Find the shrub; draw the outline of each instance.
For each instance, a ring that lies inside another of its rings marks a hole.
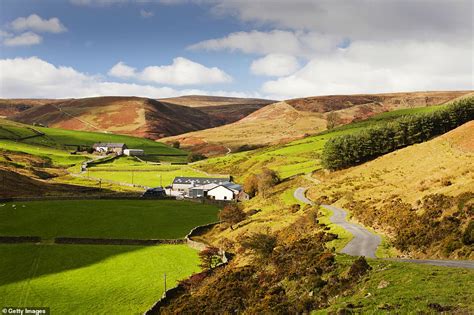
[[[180,147],[180,142],[178,141],[176,141],[172,143],[172,147],[175,148],[179,149]]]
[[[245,238],[242,243],[242,247],[250,250],[262,258],[267,258],[272,254],[273,250],[276,246],[277,242],[277,238],[271,235],[263,233],[255,233]]]
[[[198,153],[196,154],[192,154],[188,155],[187,161],[190,163],[206,159],[207,157],[202,154],[198,154]]]
[[[467,226],[463,234],[462,238],[462,242],[466,245],[470,245],[474,244],[474,222],[472,219]]]
[[[212,269],[222,262],[221,256],[219,254],[219,249],[215,247],[211,246],[210,246],[199,252],[199,256],[201,261],[200,267],[204,269]]]

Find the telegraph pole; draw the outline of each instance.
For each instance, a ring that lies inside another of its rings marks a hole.
[[[167,288],[167,282],[166,273],[164,273],[164,294],[166,294]]]
[[[134,185],[134,170],[132,170],[132,185]]]

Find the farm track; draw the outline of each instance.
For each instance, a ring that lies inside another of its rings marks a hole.
[[[380,236],[373,233],[361,225],[353,223],[347,221],[347,211],[343,209],[330,205],[322,205],[322,207],[334,212],[330,219],[331,222],[343,228],[354,236],[352,240],[341,250],[341,252],[352,256],[365,256],[371,258],[376,258],[375,252],[381,240]],[[382,259],[391,261],[411,263],[432,265],[446,267],[467,268],[474,269],[474,261],[463,260],[446,260],[416,259],[382,258]],[[302,202],[311,205],[315,204],[305,196],[306,188],[300,187],[294,191],[294,197]]]

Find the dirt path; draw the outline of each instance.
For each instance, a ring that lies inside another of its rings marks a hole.
[[[347,221],[347,212],[343,209],[330,205],[323,205],[321,206],[333,212],[333,214],[330,218],[331,222],[338,225],[346,230],[354,236],[353,239],[340,251],[343,253],[354,256],[364,256],[372,258],[376,258],[375,253],[381,242],[380,236],[372,233],[361,225],[353,223]],[[447,267],[467,268],[474,269],[474,261],[460,260],[433,260],[427,259],[423,260],[413,259],[405,259],[387,258],[386,260],[401,262],[424,264]],[[294,195],[295,198],[307,204],[314,205],[314,203],[305,196],[306,188],[300,187],[295,190]]]

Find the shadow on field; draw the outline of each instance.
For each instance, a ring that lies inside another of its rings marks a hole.
[[[80,245],[44,245],[18,244],[0,245],[0,287],[7,284],[18,282],[28,279],[32,279],[71,270],[82,268],[93,265],[112,257],[140,250],[146,247],[138,246]]]

